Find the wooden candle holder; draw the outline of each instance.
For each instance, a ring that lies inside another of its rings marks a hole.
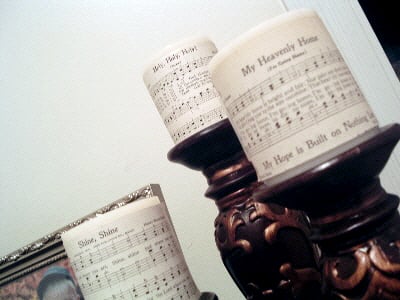
[[[312,240],[318,244],[322,252],[323,276],[323,299],[400,299],[400,218],[397,209],[399,199],[396,195],[387,194],[380,184],[378,176],[384,167],[400,137],[400,124],[383,128],[372,138],[323,163],[318,166],[273,187],[261,186],[253,193],[255,200],[262,203],[277,203],[291,208],[304,210],[311,220],[312,232]]]
[[[170,160],[184,165],[192,169],[202,171],[207,179],[209,186],[205,195],[214,200],[219,210],[219,214],[215,221],[215,240],[225,266],[235,282],[247,299],[320,299],[320,275],[317,269],[317,254],[316,249],[311,243],[309,239],[310,230],[308,222],[303,213],[285,208],[279,205],[256,200],[252,195],[253,191],[259,186],[254,168],[247,159],[237,138],[228,120],[223,120],[193,135],[175,146],[168,154]]]

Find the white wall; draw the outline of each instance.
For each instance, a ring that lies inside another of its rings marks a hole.
[[[142,82],[141,71],[146,62],[165,45],[192,35],[205,34],[214,40],[219,48],[239,34],[283,10],[279,0],[229,1],[201,0],[183,1],[0,1],[0,252],[2,256],[148,183],[160,183],[162,188],[186,258],[199,289],[215,291],[222,300],[243,298],[225,271],[214,243],[213,224],[217,211],[213,202],[202,196],[207,186],[202,174],[169,162],[166,157],[173,144]],[[289,8],[305,6],[316,8],[322,15],[382,124],[400,121],[400,86],[366,20],[361,13],[356,0],[284,0]],[[398,148],[383,174],[383,181],[388,190],[400,194],[400,157]]]
[[[213,225],[217,210],[213,202],[203,196],[207,186],[202,174],[169,162],[166,157],[173,144],[142,81],[141,72],[146,62],[165,45],[193,35],[208,35],[220,47],[242,32],[283,10],[279,0],[232,1],[197,0],[193,1],[42,1],[31,0],[27,1],[0,1],[0,256],[5,255],[130,192],[148,183],[160,183],[162,188],[186,258],[195,280],[201,290],[213,290],[223,299],[242,299],[241,294],[225,271],[214,242]]]

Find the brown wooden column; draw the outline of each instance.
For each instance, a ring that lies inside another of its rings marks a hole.
[[[400,125],[394,125],[381,129],[376,136],[329,160],[312,169],[273,187],[260,186],[254,194],[258,202],[274,203],[305,211],[310,218],[312,227],[312,240],[318,244],[322,252],[324,299],[400,299],[400,217],[397,209],[399,201],[398,196],[387,194],[380,184],[379,176],[400,137]]]
[[[254,190],[259,186],[254,168],[245,156],[238,140],[228,120],[224,120],[203,130],[178,144],[168,153],[168,157],[171,161],[180,163],[190,168],[201,171],[207,179],[209,186],[206,192],[206,196],[214,200],[219,210],[219,214],[215,221],[215,240],[225,266],[235,282],[247,299],[320,299],[320,275],[317,269],[317,254],[316,249],[311,243],[309,239],[310,230],[308,222],[303,213],[285,208],[279,205],[256,200],[252,195]]]

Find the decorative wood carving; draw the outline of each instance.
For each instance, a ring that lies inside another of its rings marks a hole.
[[[387,194],[380,184],[378,177],[400,137],[400,124],[381,129],[377,135],[313,169],[273,187],[260,186],[254,193],[254,197],[259,201],[273,202],[306,211],[311,220],[312,240],[318,243],[322,252],[323,276],[323,299],[343,299],[347,300],[360,299],[368,300],[377,299],[400,299],[400,217],[397,210],[399,199],[396,195]]]
[[[217,246],[220,251],[223,262],[233,279],[247,299],[320,299],[320,274],[317,270],[317,254],[316,249],[309,240],[310,229],[307,220],[303,214],[297,211],[287,209],[278,205],[255,200],[252,196],[253,191],[258,185],[254,168],[246,158],[229,122],[225,120],[209,127],[178,144],[169,152],[168,156],[171,161],[178,162],[192,169],[201,170],[207,179],[209,186],[206,192],[206,196],[215,200],[219,213],[215,221],[215,238]]]
[[[306,221],[302,213],[273,204],[257,202],[250,196],[239,202],[232,203],[227,207],[220,207],[220,212],[215,222],[215,236],[217,245],[225,265],[240,288],[249,299],[293,299],[294,297],[302,299],[315,299],[319,290],[320,275],[316,269],[316,257],[312,255],[314,250],[308,238],[310,231]]]

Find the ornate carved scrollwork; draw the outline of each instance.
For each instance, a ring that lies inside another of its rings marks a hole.
[[[293,299],[297,297],[305,299],[312,294],[318,298],[318,287],[320,283],[320,275],[315,266],[314,248],[308,240],[309,230],[305,217],[302,213],[273,204],[258,202],[249,196],[245,201],[222,210],[215,220],[215,239],[225,264],[228,270],[248,299]]]
[[[309,215],[312,231],[311,239],[319,245],[322,255],[322,275],[323,299],[336,300],[385,300],[400,299],[400,216],[398,210],[399,196],[387,194],[380,184],[379,176],[400,137],[400,124],[380,129],[376,135],[318,166],[273,187],[263,187],[258,191],[253,191],[253,197],[267,201],[272,201],[289,207],[302,209]]]
[[[331,287],[332,298],[347,300],[356,299],[399,299],[400,289],[400,240],[392,241],[380,238],[370,240],[366,243],[359,246],[352,250],[337,257],[330,257],[325,259],[323,272],[325,280]]]
[[[215,237],[217,246],[220,251],[223,262],[235,282],[247,299],[311,299],[316,300],[320,298],[320,276],[317,270],[316,255],[315,249],[308,238],[309,230],[307,222],[303,214],[289,210],[277,205],[254,200],[252,193],[259,184],[252,164],[248,161],[228,120],[224,120],[207,128],[176,145],[168,154],[169,159],[196,170],[201,170],[207,179],[209,185],[205,195],[214,200],[220,212],[215,221]]]

